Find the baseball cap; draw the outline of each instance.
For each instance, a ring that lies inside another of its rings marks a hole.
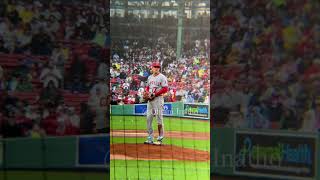
[[[153,62],[152,65],[152,67],[156,67],[160,68],[160,63],[158,62]]]

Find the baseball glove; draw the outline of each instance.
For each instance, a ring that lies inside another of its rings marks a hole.
[[[144,92],[143,95],[143,99],[146,101],[153,100],[155,98],[155,94],[154,93],[150,94],[148,93],[150,92]]]
[[[149,100],[152,100],[156,97],[154,93],[153,93],[149,96]]]
[[[149,92],[145,91],[143,94],[143,99],[146,101],[148,101],[150,97]]]

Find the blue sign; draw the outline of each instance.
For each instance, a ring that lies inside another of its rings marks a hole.
[[[107,164],[110,160],[109,151],[110,147],[109,142],[109,136],[81,136],[79,137],[78,146],[78,165],[80,166],[95,167],[106,167]]]
[[[164,104],[163,111],[164,115],[172,115],[172,104]]]
[[[147,109],[147,104],[135,104],[134,114],[137,115],[146,115]],[[170,103],[166,104],[166,102],[163,107],[163,115],[172,115],[172,104],[168,104]]]
[[[134,114],[139,115],[145,115],[147,111],[147,105],[145,104],[137,104],[135,105]]]

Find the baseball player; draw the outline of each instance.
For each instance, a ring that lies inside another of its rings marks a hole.
[[[147,106],[147,129],[148,137],[146,141],[145,140],[145,144],[153,144],[153,131],[152,124],[153,116],[156,116],[158,125],[158,129],[159,135],[157,139],[158,142],[161,143],[164,137],[163,111],[164,100],[163,95],[164,94],[168,91],[168,84],[167,79],[163,74],[159,72],[160,68],[160,64],[158,62],[154,62],[153,64],[152,62],[152,73],[148,78],[145,92],[144,97],[144,99],[148,101]]]

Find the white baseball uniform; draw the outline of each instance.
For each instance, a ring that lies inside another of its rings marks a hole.
[[[153,138],[153,131],[152,124],[153,116],[155,115],[157,119],[158,124],[163,126],[162,127],[162,132],[161,136],[165,135],[164,134],[163,115],[163,111],[164,99],[162,95],[159,95],[152,100],[150,101],[149,99],[147,106],[147,131],[149,136]],[[149,76],[147,81],[147,85],[149,88],[149,93],[155,93],[159,91],[164,87],[168,87],[168,84],[167,79],[163,74],[159,73],[157,76],[151,75]]]

